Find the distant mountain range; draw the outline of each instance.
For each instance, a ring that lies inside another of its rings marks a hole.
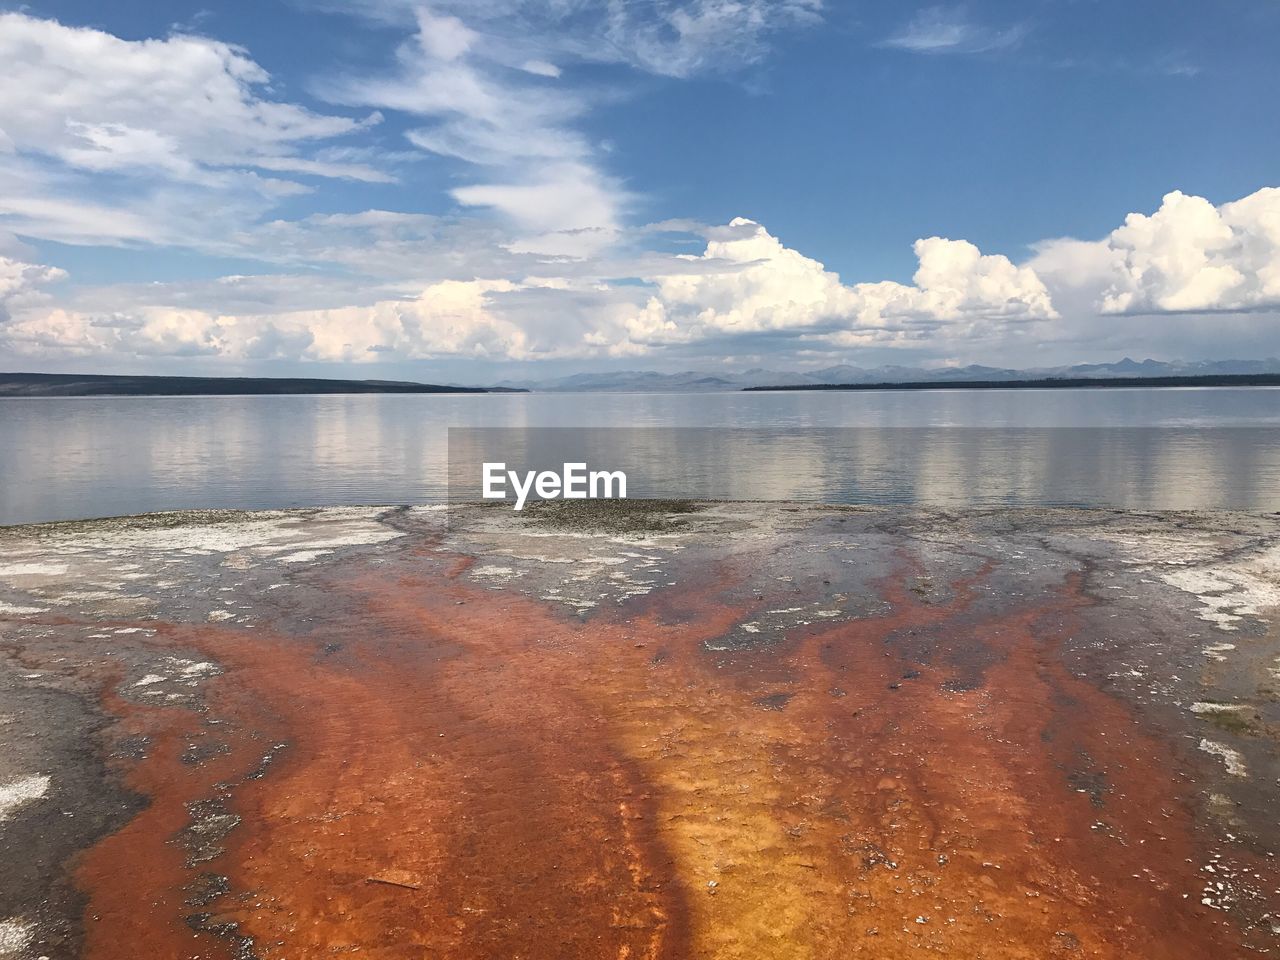
[[[916,383],[983,381],[1023,381],[1049,378],[1084,379],[1231,376],[1255,374],[1280,374],[1280,359],[1205,361],[1163,361],[1123,359],[1118,362],[1020,369],[974,365],[931,369],[894,365],[866,368],[849,365],[838,365],[806,372],[753,369],[740,373],[629,371],[581,374],[542,380],[503,380],[497,387],[545,392],[704,392],[740,390],[751,387],[784,386],[798,387],[849,384]]]

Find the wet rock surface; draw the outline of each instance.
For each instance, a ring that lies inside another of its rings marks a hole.
[[[0,957],[670,957],[1223,957],[1280,954],[1277,802],[1280,798],[1280,517],[1030,510],[938,512],[785,505],[591,501],[514,511],[498,506],[179,514],[0,530]]]

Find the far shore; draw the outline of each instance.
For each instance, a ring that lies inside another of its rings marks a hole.
[[[23,373],[0,373],[0,397],[165,396],[309,395],[332,394],[475,394],[528,392],[523,390],[497,387],[491,388],[396,381],[299,378],[147,376]]]
[[[1037,379],[932,381],[756,386],[743,388],[743,392],[939,390],[976,389],[1135,388],[1219,387],[1280,386],[1280,374],[1243,374],[1190,376],[1080,378],[1043,378]]]

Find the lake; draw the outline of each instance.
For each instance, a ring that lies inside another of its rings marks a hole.
[[[439,502],[449,494],[448,428],[596,428],[590,436],[611,438],[602,449],[632,464],[643,474],[631,496],[696,496],[942,505],[1069,505],[1129,508],[1280,510],[1280,388],[1134,389],[658,394],[559,394],[45,398],[0,400],[0,524],[121,515],[161,510]]]

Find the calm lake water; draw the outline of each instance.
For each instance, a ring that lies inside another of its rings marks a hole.
[[[628,451],[646,465],[642,486],[630,495],[695,496],[949,505],[1054,504],[1143,508],[1280,510],[1280,388],[1218,389],[1209,388],[658,395],[609,394],[272,396],[261,397],[0,399],[0,524],[95,517],[184,508],[263,508],[320,505],[438,502],[448,495],[448,428],[630,427],[646,430],[613,433],[613,450]]]

